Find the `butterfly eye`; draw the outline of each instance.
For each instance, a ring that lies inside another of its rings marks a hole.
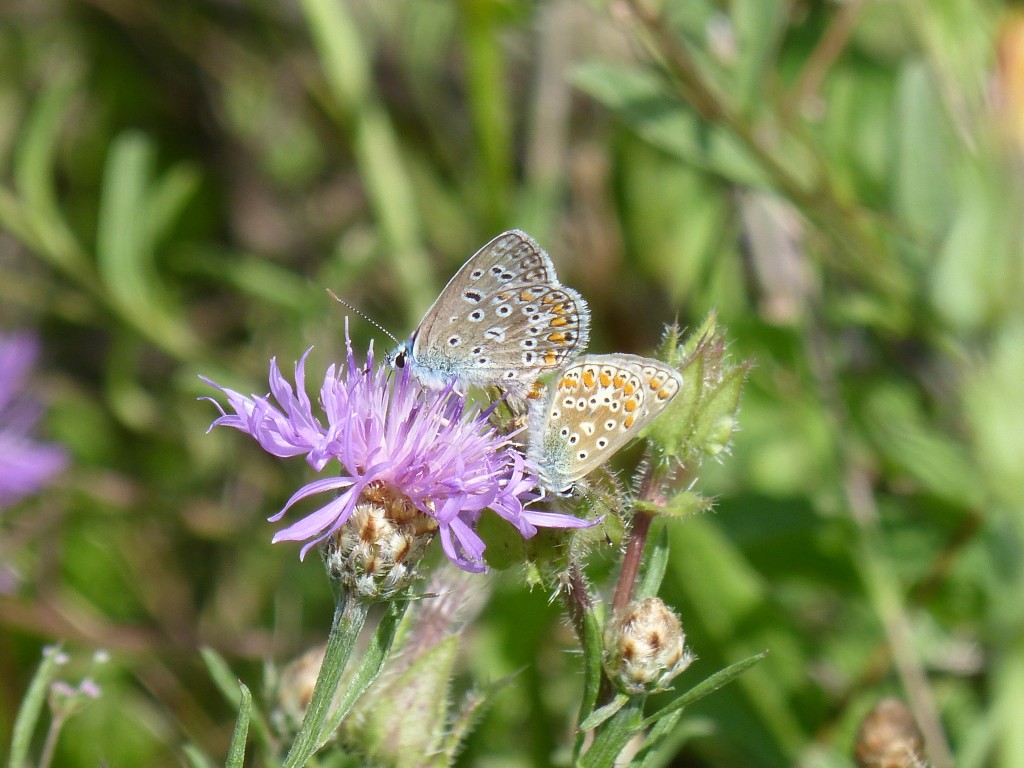
[[[393,364],[395,368],[400,369],[404,369],[406,362],[406,353],[403,351],[397,354],[394,359]]]

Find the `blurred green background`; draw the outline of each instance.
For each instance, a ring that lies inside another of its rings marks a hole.
[[[1024,571],[1024,231],[1024,15],[995,0],[691,0],[660,3],[502,0],[268,1],[7,0],[0,7],[0,329],[38,328],[44,347],[37,388],[49,404],[45,433],[71,450],[74,464],[55,486],[0,517],[0,556],[7,574],[0,609],[0,746],[9,737],[15,712],[44,646],[61,639],[77,661],[104,647],[112,657],[98,676],[104,695],[66,725],[55,764],[178,766],[186,743],[222,762],[234,722],[197,652],[208,644],[259,694],[265,659],[283,664],[326,636],[333,604],[317,558],[300,563],[294,545],[270,546],[270,516],[308,475],[302,461],[277,462],[232,430],[204,434],[215,413],[197,373],[246,392],[264,393],[270,356],[286,368],[313,344],[312,372],[342,356],[344,310],[324,293],[330,288],[404,338],[460,263],[500,230],[519,226],[548,248],[562,280],[584,294],[595,314],[591,351],[651,353],[667,321],[693,326],[716,307],[734,360],[754,360],[731,452],[699,468],[698,490],[716,498],[715,510],[669,526],[673,552],[662,596],[678,610],[698,660],[678,683],[685,686],[766,647],[769,658],[686,714],[664,766],[850,766],[857,722],[885,694],[906,699],[926,732],[935,766],[1024,766]],[[489,709],[460,759],[462,766],[542,766],[563,761],[581,684],[570,633],[548,596],[509,572],[479,578],[493,593],[466,637],[466,672],[485,682],[522,669]],[[351,334],[362,349],[376,331],[355,318]]]

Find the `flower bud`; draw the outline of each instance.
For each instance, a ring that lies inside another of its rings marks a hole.
[[[672,680],[692,663],[694,656],[685,646],[685,637],[678,618],[660,598],[655,597],[632,603],[621,617],[611,623],[607,631],[605,665],[608,676],[626,693],[632,695],[665,689]]]
[[[909,710],[900,700],[893,698],[884,698],[865,717],[859,728],[855,745],[855,760],[858,768],[923,768],[926,764],[922,757],[923,739]]]
[[[298,732],[311,699],[317,678],[325,655],[326,645],[322,644],[307,650],[304,654],[287,664],[281,672],[274,689],[272,700],[271,719],[280,734],[291,736]]]
[[[365,491],[348,521],[322,545],[322,554],[329,576],[343,587],[368,600],[389,600],[405,590],[416,578],[416,566],[438,527],[436,520],[420,512],[403,497],[390,494],[385,487],[370,485]]]

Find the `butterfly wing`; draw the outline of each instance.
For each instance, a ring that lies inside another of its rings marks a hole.
[[[531,415],[529,454],[538,467],[545,487],[562,493],[568,493],[575,483],[604,463],[634,437],[669,404],[681,388],[682,378],[678,372],[661,361],[625,354],[583,356],[559,372],[558,379],[550,385],[546,398]]]
[[[424,317],[414,336],[411,358],[414,373],[422,379],[444,382],[455,379],[467,386],[500,385],[523,396],[538,376],[563,364],[585,348],[589,338],[590,311],[579,293],[559,283],[551,260],[533,239],[518,229],[497,236],[470,258],[448,283]]]

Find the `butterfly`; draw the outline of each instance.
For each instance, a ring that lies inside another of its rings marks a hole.
[[[558,372],[557,377],[549,386],[544,400],[531,405],[527,454],[537,468],[542,486],[561,495],[570,495],[581,479],[603,464],[664,410],[679,392],[684,380],[675,369],[659,361],[629,354],[584,355]]]
[[[442,291],[411,336],[389,355],[388,360],[396,368],[410,367],[413,375],[425,386],[438,389],[452,383],[463,393],[470,386],[499,386],[515,397],[525,398],[538,377],[576,357],[588,344],[591,314],[587,304],[575,290],[559,284],[551,259],[529,235],[517,229],[499,234],[467,260]]]

